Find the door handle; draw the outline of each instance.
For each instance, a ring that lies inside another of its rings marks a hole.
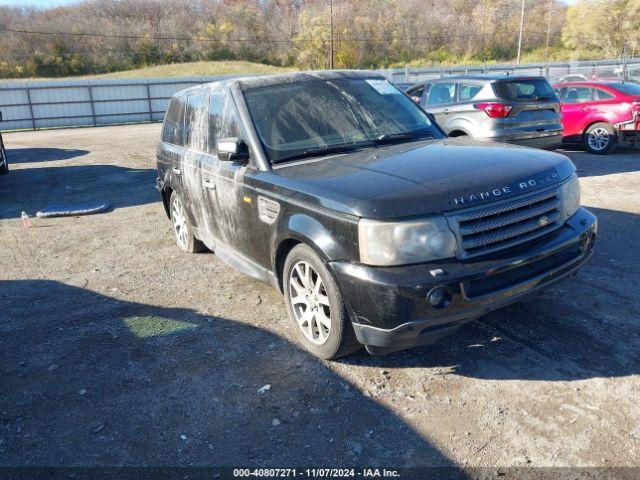
[[[443,113],[449,113],[449,109],[445,108],[444,110],[443,108]]]
[[[181,175],[181,170],[177,168],[172,168],[173,173],[175,173],[177,175]]]
[[[203,180],[202,185],[203,183],[204,188],[210,189],[211,190],[215,190],[216,188],[216,186],[214,182],[207,180]]]

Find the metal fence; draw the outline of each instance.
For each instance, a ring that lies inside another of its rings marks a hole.
[[[504,73],[545,76],[553,83],[566,79],[575,80],[606,80],[615,81],[620,80],[640,82],[640,58],[630,58],[632,59],[618,60],[575,61],[568,62],[520,64],[501,64],[467,65],[444,67],[411,68],[386,70],[384,72],[388,79],[397,83],[413,83],[449,75]]]
[[[0,126],[3,130],[37,129],[76,126],[93,126],[114,124],[154,122],[162,120],[170,97],[177,91],[200,84],[233,77],[229,76],[196,77],[165,79],[107,80],[34,81],[0,82],[0,107],[5,119]],[[512,64],[393,69],[381,71],[390,80],[397,83],[411,83],[452,74],[493,73],[504,72],[547,76],[552,83],[566,78],[593,80],[628,80],[640,82],[640,57],[624,61],[610,60],[517,65]]]
[[[0,83],[0,109],[3,115],[3,121],[0,125],[3,130],[38,129],[77,126],[92,126],[129,123],[140,123],[162,121],[170,97],[176,92],[195,85],[228,78],[224,77],[194,77],[166,79],[115,80],[28,81],[22,82]]]

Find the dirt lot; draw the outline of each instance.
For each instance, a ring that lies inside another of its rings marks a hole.
[[[280,294],[239,274],[211,254],[179,255],[155,187],[154,154],[159,124],[6,134],[11,173],[0,179],[0,389],[0,465],[145,466],[229,465],[233,466],[448,465],[479,466],[640,466],[640,154],[626,150],[603,158],[569,151],[580,172],[584,203],[600,217],[600,232],[596,255],[576,278],[564,281],[538,296],[469,324],[460,333],[435,345],[377,358],[362,353],[341,362],[319,362],[298,347]],[[49,203],[106,199],[114,209],[104,215],[32,221],[36,228],[22,228],[21,210],[33,215]],[[271,389],[260,395],[257,390],[268,383]]]

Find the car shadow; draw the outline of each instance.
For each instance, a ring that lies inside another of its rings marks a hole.
[[[388,408],[367,397],[353,385],[332,371],[326,364],[273,333],[226,318],[206,316],[189,309],[163,307],[120,300],[55,281],[43,280],[0,281],[0,385],[1,422],[4,442],[0,447],[4,466],[236,466],[240,467],[335,466],[452,466],[450,460]]]
[[[160,197],[155,187],[156,169],[138,169],[109,165],[74,166],[23,168],[13,169],[0,183],[0,187],[4,198],[0,205],[0,219],[20,217],[22,210],[32,215],[50,205],[68,204],[107,203],[111,209],[142,205],[160,201]]]
[[[604,209],[589,208],[599,218],[599,234],[594,255],[575,278],[567,278],[536,295],[501,310],[496,311],[464,326],[455,334],[431,345],[394,353],[383,357],[373,357],[363,353],[342,362],[381,368],[402,368],[439,367],[451,374],[484,379],[509,379],[543,381],[572,381],[592,378],[640,375],[640,304],[635,293],[640,289],[640,257],[632,239],[636,238],[640,215]]]
[[[87,155],[90,151],[86,150],[75,149],[55,148],[10,148],[5,144],[8,162],[11,164],[32,163],[44,162],[51,161],[66,160]]]
[[[605,155],[596,155],[583,151],[566,148],[558,152],[569,156],[576,166],[578,177],[589,177],[640,171],[640,150],[617,148],[613,154]]]

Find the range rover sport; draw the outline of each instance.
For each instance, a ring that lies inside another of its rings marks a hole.
[[[446,136],[429,115],[381,76],[359,72],[314,72],[228,80],[184,90],[170,101],[157,151],[158,186],[179,248],[190,253],[207,248],[240,271],[283,292],[291,321],[306,349],[325,359],[347,355],[364,345],[370,353],[379,354],[432,342],[455,331],[464,323],[513,302],[576,271],[591,256],[597,225],[596,217],[580,206],[579,184],[572,161],[557,153]]]

